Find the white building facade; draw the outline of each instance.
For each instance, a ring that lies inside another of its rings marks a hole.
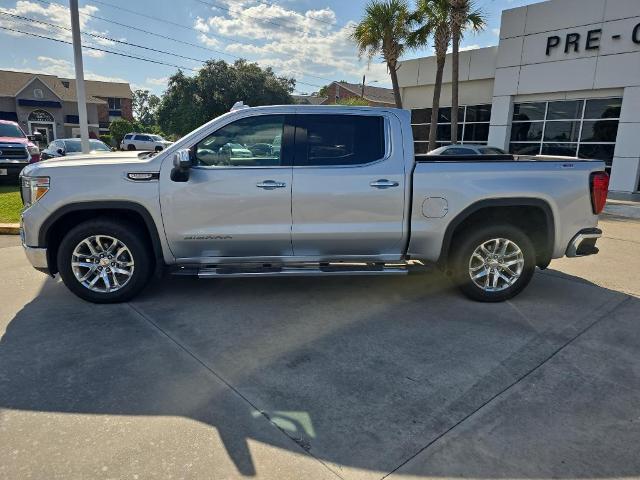
[[[499,46],[460,52],[460,88],[459,137],[463,143],[485,143],[503,148],[513,153],[559,155],[603,159],[611,173],[611,191],[636,192],[640,190],[640,0],[553,0],[502,11]],[[435,56],[402,62],[398,73],[404,106],[411,110],[417,152],[426,153],[435,77]],[[445,70],[437,139],[442,143],[448,143],[451,131],[451,63],[448,55]]]

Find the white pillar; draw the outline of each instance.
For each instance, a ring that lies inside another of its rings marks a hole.
[[[640,111],[638,107],[640,103],[640,87],[625,87],[623,97],[623,102],[613,162],[610,185],[611,191],[633,192],[639,190],[640,164]]]
[[[86,103],[86,93],[84,79],[81,40],[78,7],[78,0],[70,0],[70,10],[73,44],[76,79],[76,85],[77,101],[80,129],[82,152],[88,154],[90,150],[89,145],[88,122]]]
[[[488,143],[489,146],[497,147],[509,151],[510,128],[513,111],[513,107],[512,96],[493,96]]]

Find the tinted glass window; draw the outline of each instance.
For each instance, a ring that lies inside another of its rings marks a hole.
[[[466,112],[466,122],[489,122],[491,115],[491,103],[486,105],[468,106]]]
[[[544,143],[542,146],[542,155],[561,156],[576,157],[577,151],[577,144],[550,143]]]
[[[431,108],[425,109],[416,109],[411,112],[412,117],[411,122],[413,124],[419,124],[430,123],[431,119]]]
[[[579,151],[579,158],[593,159],[604,160],[607,165],[610,166],[614,156],[615,145],[582,144],[581,143]]]
[[[139,141],[151,141],[151,138],[149,136],[145,135],[137,135],[135,139]]]
[[[581,101],[563,101],[549,102],[547,116],[547,120],[562,120],[566,119],[569,120],[582,118],[582,109],[584,101],[580,100]]]
[[[600,121],[585,121],[583,124],[582,137],[581,142],[616,142],[619,121],[615,120],[602,120]]]
[[[580,129],[580,122],[567,122],[562,121],[558,122],[547,122],[545,127],[544,140],[549,141],[560,141],[577,142]]]
[[[428,141],[429,137],[430,125],[412,125],[412,129],[413,133],[414,141]]]
[[[489,130],[489,123],[481,123],[479,124],[466,124],[464,132],[464,142],[482,142],[488,140]]]
[[[428,153],[429,149],[429,145],[428,142],[415,142],[414,146],[415,154],[424,154]]]
[[[481,154],[486,155],[501,155],[506,153],[502,150],[498,148],[494,147],[485,147],[479,149]]]
[[[383,117],[374,116],[335,115],[300,115],[299,120],[306,127],[307,135],[307,153],[306,158],[296,158],[296,164],[313,166],[336,165],[356,165],[369,163],[383,158],[385,153],[384,130]]]
[[[544,120],[545,114],[545,108],[546,104],[543,102],[535,103],[515,104],[514,109],[513,120],[515,121]]]
[[[284,126],[284,115],[269,115],[244,118],[221,128],[197,144],[195,148],[196,165],[218,167],[265,166],[281,166],[281,143]]]
[[[442,155],[448,156],[449,155],[477,155],[477,153],[473,150],[466,148],[457,147],[453,147],[447,149],[442,152]]]
[[[513,153],[523,155],[538,155],[540,151],[540,143],[510,143],[510,153]]]
[[[612,99],[595,99],[587,100],[585,108],[584,117],[586,119],[615,118],[619,118],[621,110],[622,102],[622,98],[614,98]]]
[[[524,122],[522,123],[513,123],[511,131],[511,141],[524,141],[541,140],[544,122]]]

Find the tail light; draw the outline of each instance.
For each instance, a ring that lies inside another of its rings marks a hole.
[[[596,172],[591,174],[590,181],[591,196],[593,213],[597,215],[601,213],[605,206],[608,194],[609,180],[609,175],[605,172]]]

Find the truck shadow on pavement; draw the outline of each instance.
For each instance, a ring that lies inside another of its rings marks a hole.
[[[155,283],[131,304],[96,306],[73,297],[59,281],[48,279],[39,294],[11,320],[0,342],[0,409],[83,414],[186,417],[213,426],[239,474],[253,476],[258,471],[248,442],[254,440],[299,455],[310,454],[335,473],[348,478],[352,469],[364,470],[379,478],[388,473],[451,477],[460,475],[481,478],[596,478],[640,475],[640,334],[637,327],[640,300],[558,272],[538,273],[531,286],[518,298],[505,304],[474,304],[450,289],[439,274],[398,278],[342,278],[266,279],[201,281],[174,278]]]

